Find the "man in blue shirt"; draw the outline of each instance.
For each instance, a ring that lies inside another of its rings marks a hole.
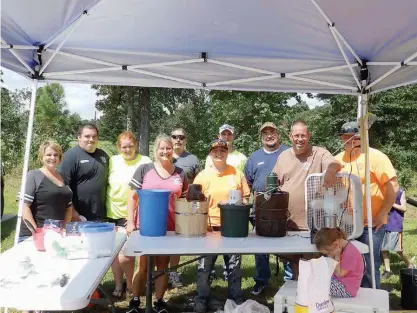
[[[266,176],[271,173],[277,161],[279,155],[284,151],[290,147],[280,144],[280,136],[277,128],[275,124],[271,122],[267,122],[262,125],[260,129],[262,148],[252,153],[245,164],[244,173],[249,186],[254,194],[255,196],[257,192],[264,192],[266,187]],[[255,285],[251,293],[258,296],[268,284],[271,274],[269,266],[269,255],[255,255],[256,273],[254,279],[255,281]]]

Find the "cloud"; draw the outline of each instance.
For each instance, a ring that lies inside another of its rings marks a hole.
[[[93,119],[96,111],[95,104],[97,97],[95,94],[95,90],[91,89],[91,85],[87,84],[65,83],[61,83],[65,91],[65,98],[68,110],[72,113],[78,113],[82,119]],[[25,77],[2,67],[3,75],[3,87],[12,90],[32,87],[32,81]],[[101,116],[100,112],[97,111],[97,118]],[[40,83],[39,86],[41,86],[45,83]]]
[[[301,101],[303,101],[307,103],[307,105],[311,108],[315,108],[313,107],[324,105],[324,102],[315,98],[308,98],[306,94],[300,94],[301,98]],[[295,98],[291,98],[291,99],[287,101],[288,106],[289,105],[293,105],[297,103],[297,101]]]

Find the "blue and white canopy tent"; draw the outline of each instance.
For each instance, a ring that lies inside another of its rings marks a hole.
[[[358,116],[364,137],[363,142],[368,143],[367,103],[369,94],[417,82],[417,0],[349,0],[263,0],[253,1],[231,0],[157,0],[43,0],[39,1],[19,0],[3,0],[1,11],[1,65],[32,80],[33,88],[22,179],[22,196],[28,167],[37,85],[42,80],[48,81],[177,88],[197,88],[285,92],[305,92],[358,95]],[[23,202],[20,198],[16,238],[20,227]],[[366,172],[366,190],[369,190],[369,166]],[[371,213],[369,192],[367,192],[367,211]],[[368,225],[372,225],[372,215],[368,213]],[[364,148],[369,164],[367,143]],[[369,250],[373,261],[372,243]]]

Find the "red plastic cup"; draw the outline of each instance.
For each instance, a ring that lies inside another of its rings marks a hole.
[[[46,231],[46,229],[42,228],[36,228],[35,231],[34,235],[33,233],[33,238],[35,246],[38,251],[45,251],[44,242],[44,238]]]
[[[60,231],[59,229],[51,228],[36,228],[35,231],[34,235],[33,233],[33,238],[35,246],[38,251],[47,251],[45,250],[44,241],[45,233],[48,231],[54,231],[58,233],[60,233]]]

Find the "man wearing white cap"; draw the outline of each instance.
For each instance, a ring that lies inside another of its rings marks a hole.
[[[219,133],[218,138],[223,140],[227,142],[228,147],[228,151],[227,164],[228,164],[234,167],[239,171],[243,172],[244,168],[247,158],[244,154],[238,151],[233,149],[233,142],[235,138],[235,128],[228,124],[223,124],[219,129]],[[212,162],[211,158],[207,155],[205,169],[206,169],[212,166]]]

